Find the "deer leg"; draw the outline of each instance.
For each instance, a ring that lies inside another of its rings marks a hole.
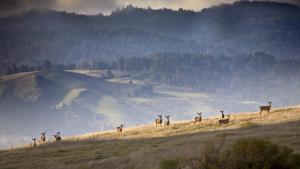
[[[260,115],[261,117],[262,110],[260,111]]]

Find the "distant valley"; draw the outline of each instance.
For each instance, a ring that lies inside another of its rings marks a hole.
[[[241,100],[227,99],[225,96],[211,95],[194,91],[190,89],[183,89],[162,85],[149,83],[144,81],[131,79],[127,77],[121,72],[113,72],[116,78],[106,78],[106,71],[74,70],[70,71],[31,72],[15,74],[1,77],[0,80],[0,112],[1,120],[0,124],[1,132],[0,146],[10,146],[26,142],[43,131],[47,131],[50,134],[60,130],[64,135],[70,135],[112,129],[123,123],[126,127],[138,125],[152,124],[158,114],[171,115],[171,120],[190,120],[195,116],[196,112],[203,111],[204,117],[211,117],[219,114],[219,109],[223,109],[228,112],[258,111],[258,107],[259,103],[249,100]]]

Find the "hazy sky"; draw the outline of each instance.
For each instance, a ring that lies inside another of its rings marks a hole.
[[[121,8],[130,4],[134,6],[147,8],[149,6],[154,9],[166,7],[167,8],[177,9],[179,8],[196,10],[196,11],[213,5],[217,5],[221,3],[231,3],[236,0],[0,0],[0,15],[9,15],[15,13],[21,12],[25,10],[36,9],[49,9],[80,13],[83,14],[96,14],[101,13],[108,14],[117,8]],[[288,2],[300,4],[300,0],[277,0],[275,1]]]

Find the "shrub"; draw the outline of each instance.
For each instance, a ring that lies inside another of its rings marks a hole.
[[[173,160],[164,160],[160,162],[160,169],[174,169],[178,168],[179,164],[179,160],[177,159]]]
[[[205,158],[200,159],[200,168],[211,169],[215,169],[219,168],[226,169],[300,169],[300,155],[294,154],[292,150],[288,148],[283,146],[279,146],[269,141],[250,138],[244,139],[240,139],[225,148],[215,147],[217,146],[212,145],[212,148],[206,148],[203,153]],[[219,152],[216,156],[217,150],[215,150],[219,148]]]

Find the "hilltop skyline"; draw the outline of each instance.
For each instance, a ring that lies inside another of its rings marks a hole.
[[[8,16],[24,12],[29,10],[36,9],[47,9],[59,11],[63,11],[87,15],[94,15],[102,13],[102,14],[109,15],[111,12],[129,5],[132,5],[136,7],[147,8],[149,7],[155,9],[165,8],[169,8],[174,10],[178,10],[180,8],[187,10],[191,10],[198,11],[215,5],[232,3],[237,0],[213,0],[209,1],[201,0],[153,0],[150,1],[146,0],[91,0],[87,1],[73,0],[42,0],[44,1],[36,0],[4,0],[0,2],[0,16]],[[272,0],[275,2],[282,2],[295,4],[300,5],[300,0]]]

